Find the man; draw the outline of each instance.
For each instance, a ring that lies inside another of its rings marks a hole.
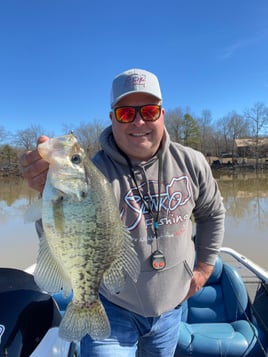
[[[100,138],[102,148],[92,160],[112,184],[122,219],[131,234],[141,265],[141,271],[137,284],[128,279],[124,288],[119,294],[112,295],[102,284],[100,294],[111,324],[111,337],[102,341],[94,341],[87,335],[81,342],[81,356],[135,356],[138,349],[138,356],[173,356],[177,342],[181,317],[181,303],[195,293],[204,285],[211,273],[223,239],[225,211],[222,202],[221,196],[208,164],[201,153],[171,141],[164,125],[164,110],[162,106],[162,95],[157,77],[150,72],[140,69],[132,69],[122,73],[115,78],[112,85],[110,118],[112,125],[104,130]],[[21,159],[23,173],[30,186],[42,191],[46,175],[47,165],[34,150],[27,153]],[[196,237],[193,241],[192,222],[193,218],[196,225]],[[41,137],[40,141],[45,141],[47,137]]]

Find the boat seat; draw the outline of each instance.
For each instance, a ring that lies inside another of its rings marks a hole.
[[[180,327],[178,343],[174,357],[193,356],[197,357],[200,356],[206,357],[211,356],[263,356],[258,340],[261,331],[249,321],[250,313],[248,297],[245,286],[241,278],[235,269],[231,266],[222,262],[222,258],[218,257],[212,274],[204,287],[193,296],[183,303],[182,323]]]
[[[50,328],[58,326],[61,320],[61,316],[56,304],[51,296],[41,291],[36,284],[32,275],[20,270],[11,268],[0,268],[0,356],[12,356],[29,357]]]

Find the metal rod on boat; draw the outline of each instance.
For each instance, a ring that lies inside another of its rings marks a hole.
[[[233,249],[228,247],[222,247],[220,251],[223,253],[229,254],[242,264],[247,267],[250,271],[257,275],[265,284],[268,284],[268,272],[258,265],[246,257],[240,254],[240,253]]]

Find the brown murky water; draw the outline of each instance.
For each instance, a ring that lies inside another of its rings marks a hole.
[[[222,194],[227,212],[226,216],[224,245],[235,249],[255,262],[268,271],[268,172],[250,173],[232,173],[223,175],[215,174],[218,183]]]
[[[224,245],[235,249],[268,270],[268,261],[267,257],[268,249],[268,173],[262,173],[224,174],[214,173],[221,190],[227,212],[226,219],[225,238]],[[38,248],[38,239],[34,228],[34,224],[24,224],[24,213],[30,203],[37,198],[37,194],[33,190],[29,189],[22,179],[17,178],[15,179],[0,179],[0,266],[24,269],[35,262]]]

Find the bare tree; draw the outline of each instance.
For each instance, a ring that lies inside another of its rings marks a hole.
[[[268,116],[268,107],[265,106],[264,103],[258,102],[251,108],[246,110],[245,113],[245,118],[248,122],[251,130],[251,136],[254,137],[255,143],[255,149],[256,167],[258,167],[259,157],[259,141],[260,137],[265,135],[267,134]]]
[[[72,130],[77,138],[82,147],[84,148],[88,156],[91,157],[100,149],[99,138],[99,137],[105,126],[99,121],[94,121],[94,123],[88,123],[82,122],[77,126],[72,126]],[[66,133],[71,131],[65,126],[65,129]]]
[[[165,125],[169,133],[172,140],[176,142],[181,142],[181,130],[183,123],[183,112],[181,108],[175,108],[175,109],[167,111],[165,114]]]
[[[208,153],[212,153],[214,145],[214,142],[215,134],[213,129],[211,112],[208,110],[203,110],[200,118],[197,119],[197,121],[199,126],[200,138],[200,151],[207,155]]]
[[[268,107],[267,107],[261,102],[256,102],[252,108],[246,110],[244,115],[246,120],[248,120],[251,131],[251,135],[257,138],[263,135],[267,134],[268,116]]]
[[[229,152],[231,147],[228,134],[228,124],[227,126],[228,121],[228,117],[227,116],[217,120],[215,124],[218,140],[218,155],[219,155],[223,152]]]
[[[197,121],[189,114],[190,110],[188,107],[184,110],[178,107],[178,108],[165,112],[165,125],[169,133],[172,140],[183,144],[187,146],[190,146],[196,149],[199,148],[200,141],[200,137],[199,128]]]
[[[227,117],[226,116],[227,122],[226,121],[227,127],[227,134],[229,138],[229,141],[231,145],[232,161],[234,161],[235,145],[235,139],[239,138],[240,137],[246,136],[248,132],[248,125],[244,118],[240,115],[234,111],[230,113],[229,113]]]
[[[91,157],[100,149],[99,138],[100,135],[104,128],[104,126],[99,122],[95,121],[94,123],[85,124],[85,123],[80,124],[80,126],[76,128],[75,133],[79,141],[86,151],[87,155]]]
[[[40,125],[36,125],[32,124],[30,127],[23,130],[18,130],[13,136],[13,141],[12,139],[13,145],[14,145],[19,148],[21,148],[25,150],[31,150],[35,148],[36,146],[37,141],[40,136],[44,134],[44,130]],[[54,133],[47,133],[48,136],[52,137]]]
[[[220,156],[220,154],[222,150],[222,135],[220,131],[215,125],[215,127],[213,131],[213,135],[211,143],[211,146],[209,147],[213,154],[214,152],[215,156]]]

